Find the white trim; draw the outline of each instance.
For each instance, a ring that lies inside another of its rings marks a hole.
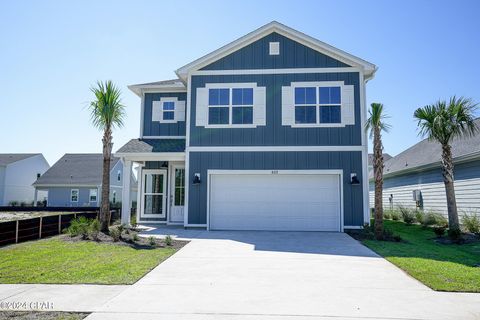
[[[141,139],[186,139],[186,136],[151,136],[145,135],[147,136],[141,136]]]
[[[344,229],[363,229],[363,226],[346,226],[345,224]]]
[[[99,187],[99,185],[90,185],[72,184],[35,184],[32,186],[40,188],[60,187],[70,188],[74,187],[79,188],[90,188]]]
[[[185,152],[153,152],[149,153],[116,153],[114,157],[121,157],[126,159],[124,160],[137,161],[184,161],[185,157]]]
[[[98,203],[98,188],[90,188],[89,191],[89,203],[94,203],[92,202]],[[93,201],[91,200],[92,196],[92,191],[95,191],[95,201]]]
[[[73,203],[78,203],[79,201],[80,196],[79,191],[79,189],[76,189],[74,188],[70,190],[70,202]],[[72,200],[72,194],[75,190],[77,194],[77,200],[75,201]]]
[[[368,167],[368,142],[367,133],[364,126],[366,119],[367,110],[366,99],[366,81],[364,78],[363,73],[359,73],[360,87],[360,108],[361,112],[360,116],[361,134],[361,142],[364,149],[362,152],[362,157],[363,197],[363,206],[364,212],[363,216],[364,224],[370,224],[370,211],[369,190]]]
[[[232,146],[234,147],[228,146],[224,147],[210,146],[203,147],[197,146],[187,148],[189,152],[273,152],[271,151],[280,152],[290,152],[313,151],[317,151],[321,152],[324,151],[361,151],[365,150],[363,146]]]
[[[262,175],[269,175],[273,174],[278,175],[289,175],[293,174],[300,175],[302,174],[307,175],[339,175],[340,210],[339,232],[344,232],[344,214],[343,195],[344,191],[343,180],[343,170],[341,169],[299,170],[219,170],[215,169],[213,170],[207,170],[207,216],[206,218],[207,222],[206,224],[207,230],[210,230],[210,190],[211,186],[210,179],[211,175],[219,175],[224,174],[229,175],[233,174],[238,175],[251,174]]]
[[[205,84],[205,88],[219,89],[223,89],[242,88],[253,88],[257,87],[257,83],[255,82],[241,83],[234,82],[232,83],[207,83]]]
[[[329,68],[290,68],[268,69],[241,69],[219,70],[200,70],[190,73],[195,76],[198,75],[265,75],[286,74],[290,74],[331,73],[344,73],[359,72],[363,72],[362,68],[352,67],[333,67]]]
[[[142,184],[142,188],[138,191],[141,192],[141,198],[140,217],[145,218],[166,218],[167,214],[166,210],[167,204],[167,185],[168,181],[167,172],[169,170],[163,169],[143,169],[142,171],[143,177],[142,175],[142,180],[144,180],[146,174],[159,174],[163,175],[163,189],[161,195],[163,196],[162,207],[162,214],[144,214],[144,205],[143,207],[145,193],[144,188],[144,184]]]
[[[140,97],[144,95],[144,93],[160,93],[185,92],[187,91],[184,84],[180,82],[176,84],[163,85],[161,84],[145,84],[133,85],[129,85],[128,88],[138,96]]]
[[[178,225],[183,225],[185,221],[181,222],[171,222],[171,215],[172,207],[175,203],[175,169],[184,169],[184,175],[185,175],[185,163],[183,162],[169,162],[168,167],[168,172],[169,178],[168,176],[167,199],[167,224]],[[184,204],[183,206],[185,211],[185,191],[187,188],[187,178],[184,176]]]
[[[188,204],[190,183],[189,158],[189,153],[190,133],[191,111],[191,76],[189,73],[188,77],[187,90],[186,125],[186,141],[185,160],[184,158],[185,166],[185,185],[186,187],[185,192],[184,215],[184,225],[187,226],[188,224]]]
[[[142,91],[141,96],[141,105],[140,126],[140,135],[138,136],[142,137],[144,132],[144,122],[145,104],[145,95]]]
[[[376,71],[376,66],[371,63],[364,60],[307,35],[277,22],[273,21],[222,47],[176,70],[176,73],[181,80],[185,81],[188,75],[193,71],[198,70],[260,39],[270,33],[274,32],[291,39],[314,50],[327,55],[337,60],[347,64],[359,67],[365,70],[371,75]]]
[[[269,42],[269,55],[280,55],[280,42],[276,41],[278,42]]]
[[[199,227],[203,228],[207,228],[207,225],[205,224],[184,224],[185,227],[192,227],[196,228]]]

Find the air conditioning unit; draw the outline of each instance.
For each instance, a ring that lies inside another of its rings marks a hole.
[[[413,190],[412,195],[413,193],[413,201],[421,201],[422,199],[422,195],[421,190]]]

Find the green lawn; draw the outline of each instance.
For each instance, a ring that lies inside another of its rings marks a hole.
[[[138,249],[127,246],[90,242],[91,241],[67,242],[56,237],[52,238],[28,242],[0,248],[0,283],[25,283],[102,284],[132,284],[160,263],[173,254],[176,250],[172,248]]]
[[[397,266],[404,270],[409,274],[434,290],[445,291],[480,292],[480,267],[475,267],[475,265],[480,264],[480,243],[476,243],[463,245],[450,245],[438,244],[433,241],[435,235],[433,231],[429,229],[423,229],[417,225],[406,225],[405,223],[396,221],[385,221],[385,228],[388,229],[401,236],[408,243],[384,242],[380,242],[372,240],[365,240],[364,244],[378,253]]]

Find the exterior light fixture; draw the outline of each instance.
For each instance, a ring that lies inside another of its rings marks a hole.
[[[200,173],[195,173],[193,179],[193,183],[194,185],[199,184],[200,184],[201,181],[200,177]]]
[[[358,178],[356,173],[351,173],[351,184],[354,185],[359,185],[360,183],[359,179]]]

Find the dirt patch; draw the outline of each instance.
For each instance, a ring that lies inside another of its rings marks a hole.
[[[0,311],[0,320],[12,319],[21,320],[35,320],[39,319],[46,320],[80,320],[86,318],[90,313],[83,313],[61,312],[42,312],[20,311]]]
[[[462,234],[460,238],[458,239],[453,240],[445,236],[434,238],[433,239],[436,243],[448,245],[456,244],[458,245],[476,243],[480,243],[480,236],[470,233],[464,233],[466,234]]]
[[[73,237],[69,235],[65,234],[60,236],[60,239],[67,242],[71,242],[88,241],[92,242],[108,244],[112,245],[129,246],[136,249],[170,248],[179,249],[186,245],[189,241],[171,239],[171,243],[167,244],[166,239],[161,239],[152,237],[146,238],[142,236],[138,236],[138,231],[126,229],[122,233],[120,238],[116,242],[113,237],[104,233],[100,232],[98,235],[96,240],[88,239],[84,239],[81,235]]]

